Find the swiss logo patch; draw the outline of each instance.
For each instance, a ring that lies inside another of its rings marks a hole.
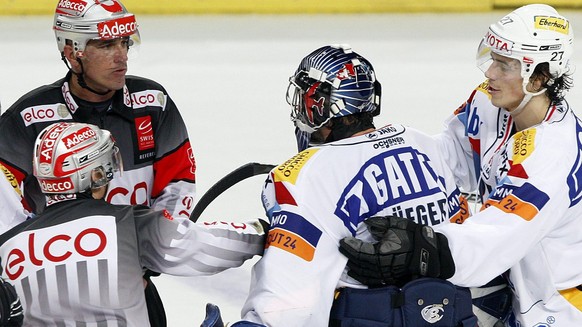
[[[143,117],[137,117],[135,120],[135,127],[137,135],[138,141],[138,149],[141,151],[152,149],[154,148],[155,144],[152,124],[150,116],[145,116]]]

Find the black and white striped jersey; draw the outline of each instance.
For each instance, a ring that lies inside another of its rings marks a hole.
[[[142,277],[144,268],[163,273],[185,276],[208,275],[239,266],[246,260],[263,251],[264,235],[259,223],[195,223],[183,218],[175,218],[166,211],[156,211],[140,206],[114,205],[98,200],[76,198],[58,202],[51,205],[35,219],[29,220],[0,236],[0,255],[2,276],[14,284],[24,306],[26,326],[149,326]],[[78,195],[65,196],[72,198]]]

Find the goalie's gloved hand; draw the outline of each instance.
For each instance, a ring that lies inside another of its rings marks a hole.
[[[15,289],[12,284],[9,283],[0,278],[0,326],[19,327],[23,325],[23,308],[20,301]]]
[[[394,285],[401,286],[413,279],[420,277],[436,277],[444,279],[450,278],[454,274],[455,268],[446,237],[434,231],[431,227],[417,224],[411,220],[392,216],[385,217],[373,217],[364,221],[373,237],[379,241],[375,243],[368,243],[350,236],[340,240],[340,252],[348,258],[348,275],[369,287],[379,287],[387,285]]]

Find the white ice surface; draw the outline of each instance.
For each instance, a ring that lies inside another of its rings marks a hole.
[[[505,12],[472,14],[416,14],[268,16],[252,15],[230,16],[175,16],[171,17],[143,16],[138,17],[142,42],[138,60],[130,63],[130,73],[150,78],[162,83],[178,106],[187,124],[197,161],[198,197],[221,177],[246,162],[280,163],[295,153],[296,148],[285,95],[289,77],[294,71],[302,58],[313,50],[326,44],[347,43],[372,62],[383,87],[382,114],[375,119],[378,126],[391,122],[403,123],[431,133],[440,132],[444,118],[464,101],[475,86],[483,80],[483,74],[476,68],[474,59],[477,46],[488,25],[502,16]],[[35,17],[0,17],[0,99],[4,111],[22,95],[40,85],[50,83],[64,76],[66,69],[59,56],[51,27],[52,16]],[[155,282],[163,298],[171,327],[198,326],[203,319],[205,302],[213,302],[221,307],[225,321],[236,321],[248,290],[252,261],[241,267],[214,276],[191,278],[165,276],[156,278]],[[237,185],[222,195],[208,207],[200,220],[244,220],[264,215],[259,200],[262,177],[255,177]],[[568,98],[573,108],[582,108],[582,99],[579,88],[574,87]],[[564,12],[574,23],[582,21],[582,12]],[[573,61],[579,63],[582,52],[578,43]]]

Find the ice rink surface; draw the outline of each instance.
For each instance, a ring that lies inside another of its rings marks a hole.
[[[329,44],[346,43],[372,62],[383,88],[382,113],[375,121],[378,127],[391,122],[403,123],[430,133],[439,133],[443,120],[468,97],[473,88],[483,80],[483,75],[475,65],[475,50],[488,25],[505,15],[506,11],[477,14],[413,14],[269,16],[250,15],[232,16],[137,16],[142,40],[138,58],[130,62],[129,73],[153,79],[163,84],[180,109],[188,128],[196,157],[198,198],[220,178],[238,166],[251,161],[276,164],[285,161],[297,151],[285,96],[288,80],[303,57],[318,47]],[[0,100],[4,111],[22,95],[38,86],[51,83],[65,75],[66,68],[60,59],[52,30],[52,16],[34,17],[0,17]],[[240,267],[209,277],[181,277],[163,276],[154,279],[164,301],[170,327],[198,327],[203,318],[205,304],[209,301],[222,307],[224,321],[238,321],[241,307],[248,292],[251,268],[254,260]],[[249,179],[228,190],[207,208],[200,220],[225,220],[242,221],[263,215],[260,199],[261,184],[264,176]],[[575,86],[567,98],[577,112],[582,111],[581,77],[574,73]],[[582,21],[582,11],[561,11],[574,23]],[[582,65],[581,41],[577,42],[573,63]],[[575,33],[582,31],[582,27],[574,25]]]

